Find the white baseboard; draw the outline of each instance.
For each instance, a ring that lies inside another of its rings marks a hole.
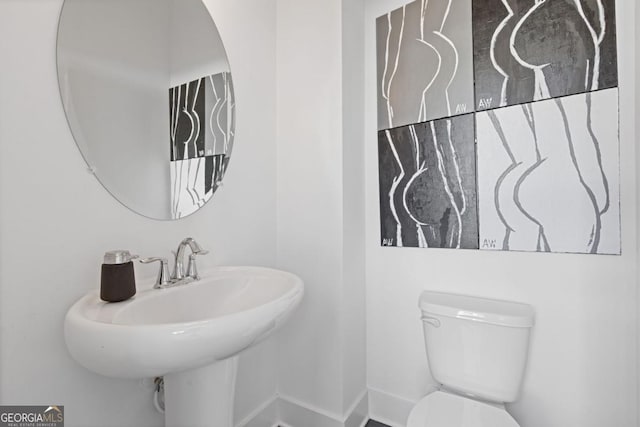
[[[347,413],[347,417],[344,423],[344,427],[364,427],[369,419],[369,405],[368,392],[366,389],[356,400],[353,405]]]
[[[235,423],[235,427],[265,427],[270,426],[275,427],[279,427],[278,406],[278,400],[276,395],[255,409],[253,412],[240,421]],[[281,427],[289,427],[287,426],[281,425]]]
[[[368,394],[369,396],[369,414],[370,418],[393,427],[405,427],[410,412],[417,402],[412,401],[405,398],[386,393],[375,389],[369,388]]]
[[[293,427],[344,427],[343,423],[333,415],[319,409],[311,407],[287,397],[281,397],[278,399],[279,407],[279,419],[284,423]]]
[[[244,419],[237,423],[235,427],[265,427],[269,426],[278,427],[363,427],[368,420],[369,401],[366,389],[348,411],[346,416],[340,416],[286,396],[277,396],[266,402]]]

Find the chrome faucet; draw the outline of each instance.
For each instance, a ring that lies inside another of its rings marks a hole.
[[[203,250],[197,242],[193,238],[189,237],[182,240],[178,247],[177,251],[172,253],[175,255],[174,272],[170,276],[168,272],[168,259],[156,257],[141,259],[140,262],[145,264],[155,262],[160,262],[160,268],[154,288],[157,289],[189,283],[199,280],[196,264],[196,257],[199,255],[205,255],[210,251]],[[184,260],[185,250],[188,246],[191,250],[188,262],[186,276],[184,270]]]
[[[184,238],[179,245],[176,252],[174,252],[175,258],[174,271],[171,277],[172,279],[177,281],[185,278],[184,269],[184,253],[187,246],[191,249],[187,270],[187,276],[195,280],[199,279],[197,272],[196,264],[195,260],[197,255],[206,255],[208,251],[202,249],[198,243],[192,237]]]

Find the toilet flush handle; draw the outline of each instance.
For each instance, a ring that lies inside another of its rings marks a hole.
[[[437,328],[439,328],[441,324],[440,320],[438,318],[425,315],[424,314],[421,318],[422,321]]]

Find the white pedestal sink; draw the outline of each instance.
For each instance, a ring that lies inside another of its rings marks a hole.
[[[303,283],[297,276],[283,271],[257,267],[222,267],[202,272],[200,281],[165,289],[151,289],[151,282],[139,288],[137,295],[131,299],[120,303],[106,303],[100,300],[97,290],[83,297],[70,308],[65,319],[65,339],[72,357],[87,369],[106,376],[122,378],[152,378],[161,376],[165,378],[165,415],[166,427],[231,427],[237,358],[238,354],[266,337],[284,323],[303,297]]]

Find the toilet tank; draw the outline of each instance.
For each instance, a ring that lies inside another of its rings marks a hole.
[[[530,331],[534,323],[534,312],[532,307],[526,304],[453,294],[425,291],[420,295],[420,304],[428,362],[433,377],[446,388],[481,399],[497,402],[512,402],[517,399],[521,385],[527,360]]]

